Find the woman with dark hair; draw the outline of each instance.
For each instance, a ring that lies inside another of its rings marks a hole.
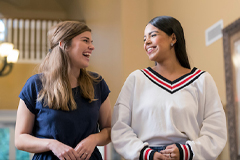
[[[99,160],[103,158],[96,146],[102,146],[110,143],[111,117],[111,112],[110,101],[108,97],[110,92],[106,83],[100,75],[86,70],[89,64],[89,59],[94,49],[92,42],[91,30],[85,23],[74,21],[64,21],[54,26],[49,30],[48,35],[51,47],[49,52],[40,66],[39,70],[39,74],[34,75],[28,79],[19,96],[20,100],[18,107],[15,134],[15,144],[18,149],[30,152],[35,153],[33,159],[50,160],[69,160],[82,159]]]
[[[126,159],[155,160],[160,159],[189,160],[193,159],[200,160],[211,160],[216,159],[223,149],[226,143],[227,137],[225,112],[224,112],[215,82],[209,73],[196,68],[191,69],[187,55],[183,30],[179,21],[172,17],[166,16],[160,16],[153,19],[147,24],[144,34],[144,48],[150,60],[156,62],[155,66],[132,72],[126,80],[115,105],[112,120],[111,138],[115,149],[120,154]]]

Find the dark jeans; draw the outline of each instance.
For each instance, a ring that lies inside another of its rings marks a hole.
[[[160,150],[165,150],[166,148],[166,146],[160,146],[158,147],[149,147],[152,149],[158,152],[162,151]]]

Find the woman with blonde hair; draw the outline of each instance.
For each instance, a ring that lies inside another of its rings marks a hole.
[[[65,160],[86,159],[95,160],[102,159],[101,155],[96,146],[102,146],[110,143],[111,110],[109,96],[110,91],[104,79],[98,74],[86,70],[89,64],[89,59],[94,49],[91,33],[91,29],[84,23],[75,21],[64,21],[54,26],[49,30],[48,35],[51,47],[46,57],[40,66],[40,73],[29,78],[23,88],[19,96],[20,100],[18,107],[15,134],[15,144],[18,149],[34,153],[33,159],[49,160],[58,159]]]

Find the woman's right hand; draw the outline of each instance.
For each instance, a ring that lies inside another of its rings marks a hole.
[[[167,157],[159,152],[155,152],[153,158],[153,160],[165,160],[169,157]]]
[[[54,140],[50,140],[49,147],[50,150],[61,160],[80,160],[80,156],[73,148],[58,141],[53,139]]]

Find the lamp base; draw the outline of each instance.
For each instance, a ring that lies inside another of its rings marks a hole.
[[[7,63],[7,57],[3,57],[1,61],[2,63],[0,66],[0,76],[5,76],[9,74],[12,70],[13,66],[13,63]]]

